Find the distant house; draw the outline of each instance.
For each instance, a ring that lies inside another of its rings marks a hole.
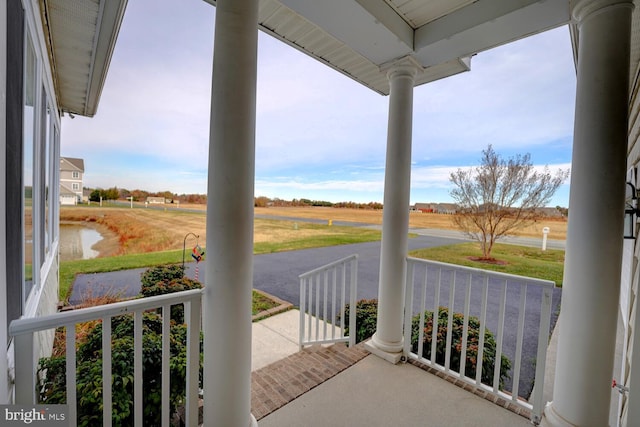
[[[436,211],[436,208],[437,204],[433,203],[416,203],[413,208],[416,211],[424,213],[432,213]]]
[[[435,212],[441,214],[455,214],[457,211],[457,205],[452,203],[438,203],[436,207]]]
[[[83,201],[83,177],[85,169],[83,159],[66,157],[60,157],[60,205],[74,205]]]
[[[150,204],[165,204],[165,198],[163,197],[156,197],[150,196],[145,200]]]

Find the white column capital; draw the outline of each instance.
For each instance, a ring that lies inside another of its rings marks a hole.
[[[397,78],[411,78],[412,82],[415,81],[416,76],[424,72],[424,68],[416,59],[411,56],[406,56],[404,57],[382,65],[379,70],[387,73],[387,77],[390,81]]]
[[[573,0],[571,3],[571,14],[573,19],[577,21],[578,25],[593,15],[604,11],[610,8],[627,7],[633,9],[634,7],[634,0]]]

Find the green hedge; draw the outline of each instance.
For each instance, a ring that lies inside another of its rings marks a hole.
[[[133,426],[134,338],[134,320],[132,314],[112,318],[112,393],[114,426]],[[88,332],[85,338],[77,343],[76,361],[77,365],[78,426],[102,425],[102,324],[96,321],[96,326]],[[143,409],[145,426],[161,426],[161,401],[162,319],[160,313],[146,312],[143,316]],[[172,306],[170,338],[170,413],[175,414],[177,407],[184,405],[186,382],[186,338],[187,328],[183,321],[183,305]],[[185,277],[181,266],[162,266],[150,268],[142,275],[142,296],[158,295],[202,287],[200,283]],[[44,404],[66,404],[66,360],[65,356],[40,359],[39,367],[39,401]],[[200,345],[200,380],[202,380],[202,339]],[[64,350],[56,353],[64,355]]]
[[[376,331],[378,301],[374,299],[361,300],[356,303],[356,342],[361,342],[371,337]],[[418,350],[419,328],[424,329],[422,357],[431,360],[431,346],[433,326],[433,311],[424,311],[424,322],[421,326],[419,314],[412,318],[412,330],[411,337],[412,351],[416,354]],[[480,323],[477,317],[469,316],[468,324],[467,347],[465,361],[465,375],[475,379],[480,329]],[[490,385],[493,383],[493,373],[495,365],[496,349],[496,342],[493,334],[490,330],[485,328],[482,371],[481,378],[482,383]],[[459,371],[460,367],[464,316],[459,313],[453,313],[450,370]],[[444,365],[446,353],[446,339],[449,313],[447,307],[439,307],[436,351],[436,363]],[[500,368],[500,385],[502,389],[505,379],[509,378],[509,371],[511,367],[511,360],[502,353]],[[349,306],[348,303],[345,307],[345,325],[349,324]],[[346,326],[346,333],[350,332]]]

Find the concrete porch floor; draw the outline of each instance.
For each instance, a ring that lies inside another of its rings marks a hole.
[[[496,427],[531,426],[529,420],[408,363],[393,365],[373,355],[369,355],[360,361],[258,421],[260,427],[291,426],[412,426],[491,426]]]
[[[296,309],[254,323],[254,338],[252,385],[252,411],[260,427],[281,426],[417,426],[530,426],[528,414],[519,415],[410,363],[393,365],[367,352],[361,344],[351,348],[338,344],[328,347],[311,347],[299,352],[297,347],[299,313]]]

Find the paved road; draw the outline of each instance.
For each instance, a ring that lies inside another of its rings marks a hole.
[[[379,273],[380,241],[261,255],[254,256],[254,287],[276,296],[295,305],[299,305],[299,275],[336,260],[354,254],[358,254],[358,299],[377,298]],[[79,275],[74,283],[70,304],[77,304],[82,300],[81,296],[90,290],[95,294],[106,290],[126,296],[136,296],[140,289],[140,274],[146,269],[136,269],[116,272]],[[525,331],[529,341],[523,348],[523,365],[520,382],[521,395],[531,390],[535,367],[538,324],[540,300],[540,292],[531,289],[527,295],[527,306],[531,307],[533,314],[525,318]],[[504,351],[513,361],[515,352],[515,326],[517,322],[516,310],[519,304],[519,292],[508,291],[507,298]],[[459,243],[460,239],[442,236],[425,235],[421,234],[417,237],[408,240],[409,250]],[[487,325],[495,334],[498,314],[495,301],[498,297],[497,291],[490,290]],[[561,289],[554,289],[552,327],[559,312]],[[471,314],[479,313],[480,297],[479,293],[472,293]],[[449,288],[444,283],[441,293],[440,305],[447,305]],[[190,278],[195,276],[196,263],[188,263],[187,274]],[[204,278],[204,262],[197,265],[200,279]],[[456,310],[460,310],[460,296],[456,293]],[[427,303],[427,309],[433,307],[433,296]],[[511,381],[506,381],[507,386],[510,390]]]

